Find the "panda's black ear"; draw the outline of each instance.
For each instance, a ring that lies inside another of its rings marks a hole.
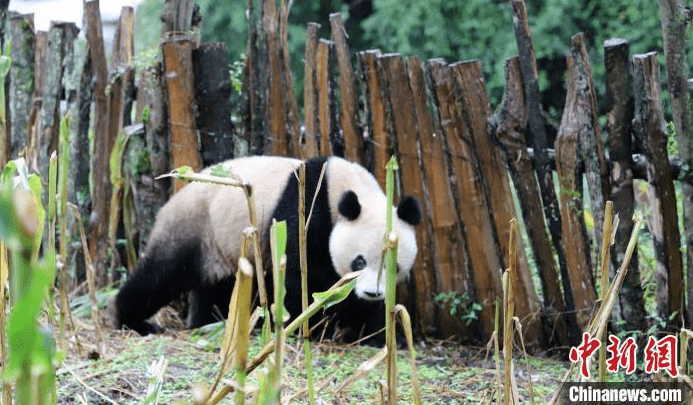
[[[360,215],[361,209],[361,205],[356,194],[351,190],[344,193],[341,198],[338,207],[339,213],[346,218],[351,221],[355,220]]]
[[[416,198],[412,196],[403,196],[401,200],[397,209],[397,214],[400,219],[414,226],[419,224],[422,216],[420,204]]]

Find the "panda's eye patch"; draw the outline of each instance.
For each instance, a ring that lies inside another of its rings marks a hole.
[[[358,271],[363,269],[366,267],[367,263],[363,256],[362,255],[358,255],[352,262],[350,268],[351,266],[351,271]]]

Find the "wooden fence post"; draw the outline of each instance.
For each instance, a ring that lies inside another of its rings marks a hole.
[[[565,248],[566,244],[563,243],[561,219],[558,202],[554,187],[553,173],[550,167],[551,160],[548,154],[549,145],[540,103],[540,96],[538,84],[538,75],[532,37],[526,9],[525,0],[511,0],[511,6],[516,40],[517,44],[527,106],[528,122],[528,130],[527,143],[535,152],[534,166],[542,198],[542,204],[548,227],[558,258],[558,262],[564,289],[566,306],[572,307],[572,299],[568,283],[568,275]],[[572,339],[578,339],[581,335],[574,326],[574,314],[568,313],[568,321]]]
[[[335,45],[339,74],[341,106],[340,121],[343,133],[344,155],[350,161],[364,164],[365,158],[364,140],[360,122],[358,104],[358,96],[354,71],[350,58],[350,54],[349,47],[346,41],[346,34],[344,25],[340,13],[334,13],[330,15],[330,20],[332,31],[332,35]]]
[[[489,337],[494,329],[494,302],[502,297],[500,277],[501,268],[500,257],[494,238],[491,217],[478,170],[477,159],[470,145],[470,133],[464,133],[467,129],[462,123],[457,107],[454,93],[455,83],[450,67],[440,61],[433,60],[427,64],[431,75],[443,134],[451,159],[450,163],[455,181],[453,185],[456,202],[464,229],[471,264],[476,295],[475,300],[484,307],[480,315],[482,339]],[[460,285],[463,277],[460,273],[452,275],[455,286]],[[459,291],[456,287],[452,291]]]
[[[92,166],[93,189],[92,200],[92,213],[90,217],[89,244],[91,256],[95,264],[95,273],[97,286],[101,287],[107,284],[107,268],[105,262],[105,255],[108,244],[108,225],[110,209],[111,191],[109,158],[115,139],[109,137],[109,124],[108,101],[106,90],[108,83],[108,72],[103,39],[99,0],[84,2],[87,25],[86,37],[88,42],[89,56],[92,62],[94,85],[93,93],[94,99],[94,131]]]
[[[442,131],[435,127],[430,111],[423,68],[419,57],[412,57],[407,60],[408,77],[412,92],[412,98],[416,120],[418,139],[420,143],[421,162],[423,167],[422,176],[424,198],[422,202],[425,212],[429,215],[424,215],[423,230],[431,239],[431,245],[428,251],[430,258],[423,257],[423,262],[430,265],[413,272],[417,301],[417,317],[421,326],[426,325],[430,328],[421,327],[424,333],[430,332],[434,326],[443,337],[453,336],[462,330],[465,325],[446,311],[441,310],[432,298],[432,294],[450,291],[456,291],[462,294],[471,292],[469,277],[469,265],[460,222],[457,213],[448,174],[448,165]],[[425,255],[427,250],[420,252]]]
[[[168,109],[170,133],[171,167],[189,166],[198,171],[202,166],[202,160],[200,156],[195,123],[194,82],[192,60],[192,51],[194,44],[192,38],[185,36],[175,36],[165,41],[163,45],[164,64],[166,83],[168,91]],[[179,189],[185,184],[176,180],[173,187],[175,191]]]
[[[579,86],[578,93],[581,97],[577,101],[585,104],[584,111],[589,119],[585,123],[579,135],[579,141],[582,145],[583,155],[584,172],[590,196],[591,209],[594,220],[594,236],[593,249],[595,253],[599,251],[602,238],[602,228],[604,221],[604,208],[606,200],[610,199],[610,181],[598,119],[598,115],[596,98],[592,76],[591,64],[584,40],[584,35],[580,33],[571,38],[571,49],[576,77]]]
[[[43,76],[42,99],[39,129],[37,136],[37,155],[38,169],[47,182],[48,171],[50,153],[57,149],[60,117],[59,109],[61,96],[63,91],[63,60],[65,56],[66,24],[52,24],[48,34]]]
[[[294,0],[290,0],[288,4],[286,0],[280,0],[280,15],[279,19],[280,37],[280,50],[283,63],[283,80],[285,99],[285,112],[287,121],[286,130],[289,142],[288,146],[291,156],[300,157],[302,152],[301,137],[301,125],[298,113],[298,106],[294,90],[294,80],[291,68],[288,42],[289,18],[290,7]]]
[[[389,103],[391,119],[393,126],[393,134],[396,139],[403,193],[414,196],[420,201],[424,218],[430,217],[430,212],[423,188],[423,172],[419,160],[419,151],[418,142],[420,127],[417,121],[418,116],[415,107],[414,94],[411,87],[404,60],[399,54],[389,54],[381,56],[379,63],[383,74],[384,84]],[[430,286],[430,281],[423,285],[418,285],[418,279],[428,280],[433,269],[433,264],[429,250],[430,245],[427,221],[417,228],[417,245],[419,249],[413,272],[422,274],[415,278],[416,283],[411,283],[414,292],[413,297],[408,297],[404,294],[397,295],[409,306],[415,309],[413,313],[417,325],[425,324],[430,325],[435,324],[434,311],[427,310],[424,306],[425,301],[431,302],[433,297],[431,289],[424,289],[426,284]],[[419,320],[419,315],[423,315],[424,319]],[[417,68],[421,70],[420,61]],[[425,86],[423,94],[425,103]],[[425,109],[423,113],[429,115]],[[409,298],[409,303],[404,299]]]
[[[194,73],[196,112],[196,127],[199,133],[201,155],[203,166],[207,166],[233,157],[234,151],[234,130],[230,112],[231,82],[227,65],[227,46],[223,43],[203,43],[197,49],[193,50],[192,58]]]
[[[388,117],[385,94],[387,90],[382,77],[380,59],[380,50],[358,52],[358,57],[362,80],[364,84],[365,97],[367,110],[367,122],[368,132],[373,142],[373,157],[372,172],[383,189],[385,189],[385,176],[386,172],[385,167],[393,152],[388,121]]]
[[[317,53],[319,40],[318,33],[321,24],[313,23],[309,23],[307,27],[306,38],[306,44],[304,60],[304,105],[305,127],[305,144],[300,157],[307,158],[318,156],[319,152],[318,137],[318,127],[319,123],[318,114],[319,106],[318,102],[317,65]]]
[[[34,69],[35,61],[34,44],[35,38],[33,18],[33,14],[11,14],[10,19],[11,50],[12,56],[10,74],[10,92],[9,117],[10,121],[9,136],[5,156],[8,160],[16,157],[28,147],[29,116],[27,112],[31,111],[32,95],[34,90],[35,78]]]
[[[633,184],[631,132],[633,113],[633,102],[631,90],[631,76],[629,70],[629,42],[623,39],[612,39],[604,42],[606,77],[607,119],[607,131],[610,141],[611,179],[611,199],[614,205],[613,209],[619,220],[611,255],[613,268],[619,268],[623,260],[628,242],[633,228],[633,217],[635,202]],[[646,318],[637,251],[634,251],[618,299],[618,317],[626,322],[622,330],[644,330]]]
[[[649,219],[649,226],[652,234],[657,265],[655,276],[657,283],[657,314],[671,326],[681,325],[684,307],[683,295],[684,287],[676,198],[666,146],[668,134],[663,116],[660,82],[660,74],[656,51],[651,53],[637,55],[633,56],[633,81],[635,105],[634,122],[636,133],[642,138],[647,159],[647,175],[650,186],[648,192],[652,213]],[[669,320],[669,315],[677,314],[674,319]]]
[[[578,87],[578,83],[585,78],[580,76],[581,72],[576,69],[573,56],[568,56],[568,88],[566,104],[555,144],[556,154],[556,166],[560,187],[562,234],[564,242],[568,275],[568,279],[564,281],[564,292],[566,296],[566,310],[575,310],[578,329],[582,331],[587,330],[590,317],[596,301],[596,296],[591,271],[589,246],[584,221],[582,193],[582,179],[583,171],[581,158],[584,154],[592,152],[583,149],[584,145],[580,140],[580,136],[585,136],[581,131],[586,127],[591,126],[590,119],[591,115],[584,87]]]
[[[499,149],[490,142],[486,123],[491,114],[491,108],[483,77],[481,61],[452,63],[451,68],[457,83],[461,108],[460,112],[469,129],[471,144],[478,160],[487,202],[490,207],[500,250],[503,268],[508,268],[510,261],[510,220],[516,217],[510,187],[510,181]],[[541,330],[541,323],[538,318],[540,311],[539,302],[529,270],[521,235],[517,232],[515,243],[517,250],[517,266],[515,274],[515,311],[523,323],[525,341],[528,347],[533,349],[541,346],[542,335]]]
[[[336,115],[335,104],[333,94],[332,70],[333,60],[333,42],[324,39],[320,39],[318,44],[317,55],[317,84],[318,88],[319,146],[320,155],[324,156],[337,155],[341,154],[341,147],[338,151],[334,151],[333,138],[336,132]]]
[[[546,229],[546,224],[541,205],[541,196],[534,173],[534,168],[527,149],[525,139],[527,127],[527,108],[525,101],[524,86],[518,57],[512,57],[505,60],[505,90],[501,105],[493,116],[488,121],[490,135],[499,143],[504,151],[507,165],[514,183],[528,236],[542,287],[544,305],[542,311],[544,333],[549,343],[553,341],[562,346],[567,346],[571,343],[568,339],[563,296],[560,286],[558,272],[551,245]]]
[[[70,147],[69,151],[70,159],[68,181],[68,200],[77,206],[83,221],[89,217],[89,205],[90,201],[89,186],[90,164],[89,157],[89,131],[91,111],[91,101],[93,96],[92,83],[91,61],[87,53],[86,47],[77,39],[78,29],[74,24],[72,29],[68,30],[68,37],[65,58],[65,94],[70,122]],[[68,254],[75,259],[67,261],[69,267],[67,274],[74,276],[76,283],[86,279],[86,267],[80,238],[74,238]],[[74,215],[68,215],[68,228],[71,235],[77,235],[79,231],[76,225],[76,219]],[[87,223],[81,224],[86,228]]]
[[[268,62],[269,69],[268,74],[269,85],[268,92],[267,116],[269,121],[269,127],[270,145],[269,150],[270,154],[277,156],[287,156],[289,153],[286,121],[284,77],[281,60],[279,42],[278,23],[279,19],[275,0],[263,0],[262,25],[267,46]]]

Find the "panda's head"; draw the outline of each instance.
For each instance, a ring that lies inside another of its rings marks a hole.
[[[382,300],[385,296],[385,276],[383,272],[379,281],[378,272],[383,254],[382,248],[386,225],[386,201],[385,196],[375,180],[366,183],[350,182],[353,188],[342,188],[338,196],[332,196],[337,204],[337,212],[333,214],[333,229],[330,235],[329,246],[331,258],[336,271],[341,276],[354,271],[364,270],[364,274],[358,279],[354,291],[359,298],[367,300]],[[395,210],[397,215],[393,215],[393,229],[398,235],[397,282],[404,280],[412,269],[417,253],[415,226],[421,221],[421,211],[418,201],[412,197],[404,196]]]

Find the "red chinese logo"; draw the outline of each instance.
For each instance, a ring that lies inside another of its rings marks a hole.
[[[626,374],[631,374],[636,370],[637,344],[634,338],[630,337],[626,339],[621,344],[621,340],[616,336],[610,334],[609,339],[610,342],[606,348],[610,356],[606,361],[607,370],[613,373],[617,372],[621,368],[625,369]]]
[[[658,340],[650,335],[645,351],[645,371],[648,373],[655,373],[661,370],[665,370],[673,378],[678,376],[677,360],[678,356],[678,338],[674,335],[668,335]]]
[[[579,346],[571,348],[569,355],[570,362],[576,363],[580,361],[581,373],[584,378],[589,378],[589,364],[590,358],[601,345],[601,342],[595,338],[591,338],[589,333],[585,332],[583,335],[582,342]]]

